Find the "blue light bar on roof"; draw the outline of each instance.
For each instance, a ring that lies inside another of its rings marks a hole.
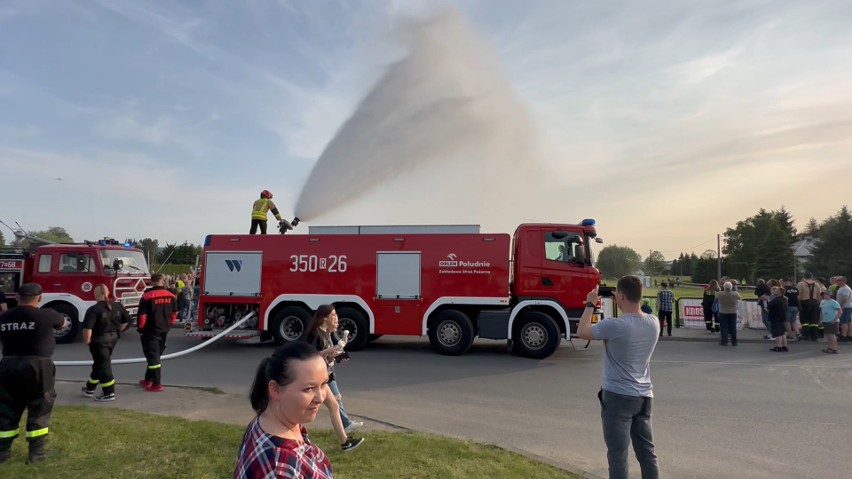
[[[596,223],[597,222],[593,219],[583,219],[581,222],[581,226],[594,226]]]

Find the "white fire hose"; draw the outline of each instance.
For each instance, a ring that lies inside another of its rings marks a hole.
[[[177,358],[194,352],[208,346],[222,337],[226,335],[243,324],[248,320],[255,316],[255,312],[251,312],[228,328],[204,342],[191,348],[181,351],[161,356],[161,360],[165,360]],[[94,362],[90,360],[82,360],[80,361],[54,361],[55,366],[91,366]],[[143,363],[147,362],[146,358],[131,358],[127,359],[116,359],[112,360],[112,364],[130,364]]]

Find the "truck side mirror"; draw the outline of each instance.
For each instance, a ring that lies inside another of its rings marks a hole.
[[[581,264],[586,264],[585,252],[583,244],[579,243],[575,249],[574,259],[576,263]]]

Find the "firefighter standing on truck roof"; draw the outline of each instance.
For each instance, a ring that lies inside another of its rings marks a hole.
[[[176,297],[164,287],[165,278],[162,274],[156,273],[151,276],[151,286],[143,295],[139,304],[138,312],[137,329],[141,336],[142,349],[147,362],[147,367],[144,379],[138,382],[148,391],[157,392],[164,390],[161,381],[161,356],[166,347],[166,339],[172,325],[177,319]]]
[[[109,301],[109,288],[103,284],[98,284],[94,289],[94,293],[97,303],[89,308],[85,313],[82,333],[84,342],[88,344],[93,360],[92,371],[86,385],[82,387],[82,392],[85,397],[93,397],[99,383],[102,389],[102,395],[95,397],[96,401],[115,401],[115,381],[112,370],[111,361],[112,353],[121,333],[129,326],[131,318],[124,307],[118,302]]]
[[[249,234],[256,234],[258,226],[260,226],[260,234],[264,235],[267,234],[267,215],[270,210],[279,222],[283,220],[276,206],[272,201],[273,194],[267,190],[263,190],[260,194],[260,198],[254,202],[251,217],[251,225]]]
[[[0,315],[0,342],[3,348],[3,356],[0,362],[0,463],[9,459],[13,440],[20,434],[19,425],[24,409],[28,411],[25,436],[29,446],[28,464],[46,459],[45,446],[49,422],[55,398],[55,366],[51,357],[55,348],[53,329],[68,327],[68,321],[54,310],[37,308],[43,292],[40,285],[33,283],[24,283],[18,291],[18,306]]]

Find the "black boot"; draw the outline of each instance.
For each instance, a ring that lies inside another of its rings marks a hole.
[[[6,461],[11,457],[11,441],[2,441],[0,444],[0,465]]]
[[[57,455],[59,451],[52,451],[49,453],[45,452],[46,437],[40,437],[29,440],[29,452],[27,464],[31,464],[43,461],[47,458]]]

